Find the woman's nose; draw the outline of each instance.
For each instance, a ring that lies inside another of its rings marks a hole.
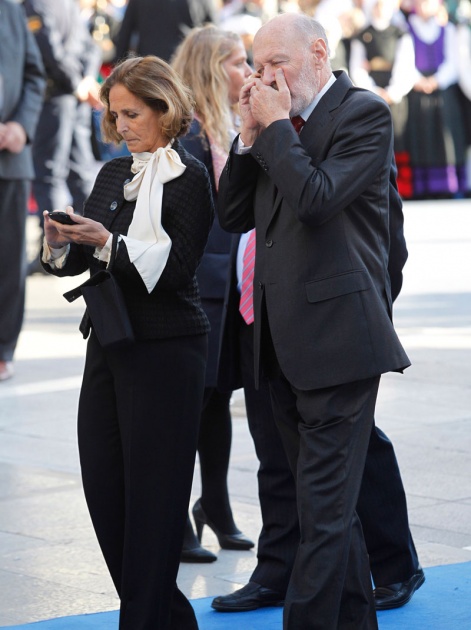
[[[123,131],[127,130],[126,129],[126,124],[124,120],[118,118],[117,120],[116,118],[116,128],[119,134],[122,135]]]

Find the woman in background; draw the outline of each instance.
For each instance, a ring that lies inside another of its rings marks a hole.
[[[78,440],[84,492],[99,544],[121,601],[119,630],[197,630],[198,626],[193,609],[176,584],[195,461],[206,362],[208,322],[199,299],[195,271],[201,259],[214,216],[209,178],[205,167],[184,150],[178,139],[190,126],[193,102],[191,94],[168,64],[154,56],[131,58],[116,66],[101,88],[101,98],[104,104],[104,139],[118,143],[123,139],[132,155],[113,159],[103,165],[81,217],[68,210],[74,225],[62,225],[45,214],[45,241],[42,258],[44,267],[56,276],[69,276],[105,268],[119,243],[112,270],[122,290],[136,340],[116,349],[101,346],[91,324],[78,412]],[[81,327],[87,335],[90,327],[86,317]]]
[[[199,541],[196,539],[188,518],[182,560],[189,562],[212,562],[217,557],[200,546],[203,527],[207,524],[215,533],[222,549],[247,550],[255,544],[241,533],[235,524],[228,495],[227,481],[232,433],[230,409],[231,391],[221,391],[218,387],[218,373],[225,368],[218,362],[221,326],[232,236],[223,230],[215,218],[197,276],[203,307],[210,321],[211,327],[203,406],[201,414],[198,447],[201,475],[201,496],[192,508]],[[237,129],[237,105],[240,91],[245,79],[251,72],[242,40],[235,34],[210,25],[192,29],[178,48],[172,60],[172,65],[191,89],[195,100],[195,118],[188,133],[182,140],[183,146],[206,165],[210,176],[214,197],[216,201],[219,178]]]
[[[405,133],[408,116],[408,104],[407,95],[413,87],[416,78],[414,46],[404,18],[397,8],[397,0],[365,0],[362,5],[366,21],[365,26],[351,42],[350,75],[355,85],[375,92],[385,100],[390,107],[393,120],[394,134],[394,150],[398,171],[397,182],[399,192],[403,198],[410,198],[412,194],[412,181],[409,156],[406,150]]]
[[[414,86],[408,97],[409,110],[406,137],[408,143],[413,177],[413,198],[446,198],[463,196],[466,186],[465,159],[466,146],[463,120],[458,83],[458,53],[456,27],[448,21],[445,8],[440,0],[414,0],[414,11],[408,18],[409,29],[414,43],[416,75]]]

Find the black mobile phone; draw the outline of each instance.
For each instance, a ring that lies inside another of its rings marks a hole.
[[[48,214],[51,219],[60,223],[70,225],[75,225],[76,223],[70,216],[70,215],[65,212],[61,211],[49,211]]]

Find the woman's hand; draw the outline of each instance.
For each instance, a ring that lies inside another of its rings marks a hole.
[[[86,245],[97,247],[103,247],[106,243],[111,233],[100,223],[73,213],[73,207],[69,206],[65,210],[73,219],[75,225],[70,225],[62,224],[50,218],[47,211],[43,212],[44,218],[44,228],[46,240],[49,246],[53,248],[60,248],[72,242],[77,244]]]

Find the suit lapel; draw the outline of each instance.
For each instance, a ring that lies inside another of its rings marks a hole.
[[[333,118],[333,112],[338,108],[343,101],[347,92],[354,86],[345,71],[335,71],[336,80],[330,88],[323,96],[308,119],[300,132],[299,137],[306,151],[312,158],[314,164],[320,161],[320,155],[323,154],[325,140],[329,138],[329,134],[324,131],[331,125]],[[273,211],[271,215],[270,222],[275,215],[283,199],[282,195],[273,183],[275,199],[273,206]],[[320,129],[324,133],[319,133]]]
[[[330,136],[324,132],[332,123],[334,116],[334,112],[342,103],[347,92],[354,86],[344,71],[334,72],[336,80],[327,92],[323,96],[306,122],[300,134],[300,138],[307,152],[312,156],[314,160],[323,144],[323,138]]]

